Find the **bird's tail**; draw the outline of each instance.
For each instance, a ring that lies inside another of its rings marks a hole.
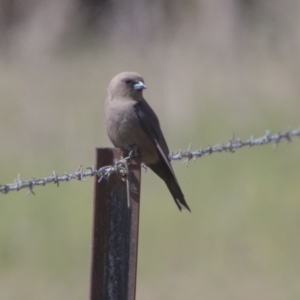
[[[172,177],[170,177],[165,180],[164,180],[169,190],[173,197],[175,202],[179,209],[180,210],[183,208],[189,210],[191,213],[191,211],[186,201],[179,185],[178,184],[177,180],[176,180],[173,175]]]
[[[158,164],[148,165],[148,166],[164,181],[173,197],[175,202],[179,209],[180,210],[182,210],[182,208],[189,210],[191,213],[191,211],[185,199],[177,180],[173,171],[165,165],[160,163],[156,163]]]

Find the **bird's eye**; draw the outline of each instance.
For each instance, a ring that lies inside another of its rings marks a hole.
[[[128,79],[124,81],[126,82],[125,83],[128,85],[132,83],[133,81],[129,79]]]

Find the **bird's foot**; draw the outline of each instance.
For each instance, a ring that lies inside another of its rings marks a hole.
[[[140,151],[138,147],[135,145],[133,145],[129,147],[128,152],[130,158],[136,157],[136,156],[140,155]]]

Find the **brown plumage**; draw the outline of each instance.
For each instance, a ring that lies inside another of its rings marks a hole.
[[[175,175],[172,167],[168,159],[169,151],[168,147],[160,127],[159,121],[155,113],[143,97],[143,89],[146,88],[143,77],[139,74],[134,72],[124,72],[117,75],[112,79],[108,89],[108,95],[105,105],[105,120],[107,132],[110,139],[114,146],[127,150],[135,145],[139,148],[141,155],[141,160],[161,178],[165,182],[179,209],[185,208],[190,210],[186,202]]]

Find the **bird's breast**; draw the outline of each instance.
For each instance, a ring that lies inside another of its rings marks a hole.
[[[114,146],[120,148],[127,149],[133,146],[137,146],[139,148],[141,155],[141,160],[146,164],[152,164],[158,161],[159,159],[158,153],[154,143],[143,129],[140,124],[138,117],[135,112],[133,106],[136,103],[130,103],[119,101],[110,101],[106,106],[106,126],[108,135]]]

